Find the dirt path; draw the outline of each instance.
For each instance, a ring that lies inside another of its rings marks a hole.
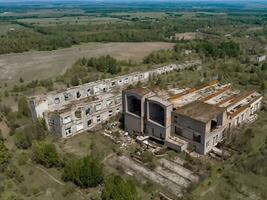
[[[101,163],[105,163],[108,159],[115,155],[115,153],[111,153],[105,157],[102,161]]]
[[[62,182],[48,172],[46,170],[39,166],[33,164],[29,161],[27,161],[27,164],[41,171],[45,174],[55,182],[63,186],[66,184]]]

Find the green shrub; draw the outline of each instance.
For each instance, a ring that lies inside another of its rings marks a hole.
[[[155,157],[153,153],[149,151],[146,151],[142,153],[141,157],[143,162],[151,169],[155,169],[157,164],[156,161]]]
[[[30,111],[28,105],[27,100],[25,96],[21,97],[18,101],[18,114],[20,114],[24,116],[29,117],[30,115]]]
[[[108,178],[107,178],[104,183],[104,189],[103,189],[101,197],[102,197],[102,200],[112,200],[110,199],[117,200],[136,200],[137,198],[137,193],[135,185],[132,181],[129,180],[125,181],[120,177],[118,176],[112,176]]]
[[[6,147],[4,143],[4,140],[0,140],[0,168],[4,167],[9,161],[10,155],[7,148]]]
[[[53,167],[58,166],[60,165],[60,161],[59,156],[56,149],[55,145],[51,143],[41,142],[34,142],[33,145],[33,157],[34,161],[46,167]]]
[[[8,178],[12,179],[13,177],[17,182],[21,183],[20,182],[24,181],[24,177],[23,175],[18,168],[14,165],[10,164],[5,170],[5,174]]]
[[[31,148],[32,143],[32,139],[30,135],[25,133],[25,132],[16,131],[14,136],[14,140],[15,144],[18,148],[25,149],[29,148],[30,146]]]
[[[64,168],[64,171],[62,177],[64,181],[71,181],[75,184],[79,186],[84,188],[91,187],[95,187],[101,183],[103,182],[103,167],[101,163],[99,161],[88,156],[87,156],[80,159],[76,159],[74,158],[66,161]]]

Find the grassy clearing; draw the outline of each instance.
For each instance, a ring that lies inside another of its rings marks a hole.
[[[123,16],[127,18],[153,18],[157,19],[169,16],[164,12],[117,12],[115,13],[110,13],[109,15],[115,16],[119,16],[123,17]]]
[[[13,24],[8,22],[0,22],[0,35],[3,35],[10,31],[12,31],[23,28],[23,27],[17,24]]]
[[[57,76],[65,72],[66,69],[72,66],[74,62],[83,57],[89,58],[92,57],[97,57],[103,55],[110,55],[120,60],[134,60],[137,62],[141,62],[143,58],[153,51],[161,49],[168,49],[173,47],[174,43],[154,42],[144,42],[140,43],[92,43],[79,45],[71,47],[71,48],[55,50],[56,51],[36,52],[37,51],[16,54],[0,55],[0,83],[5,83],[3,82],[12,83],[18,82],[19,78],[22,77],[25,81],[29,81],[39,79],[44,79]]]
[[[116,18],[108,17],[102,17],[84,16],[76,16],[74,17],[68,17],[50,18],[26,18],[17,20],[17,21],[32,24],[30,25],[47,26],[68,25],[85,25],[89,23],[98,24],[115,22],[119,22],[123,20],[121,20]]]
[[[84,132],[86,133],[79,134],[75,136],[68,140],[65,140],[59,143],[58,144],[62,152],[67,153],[74,154],[80,156],[84,156],[88,155],[100,157],[98,158],[103,159],[115,150],[116,146],[111,140],[105,137],[100,133],[96,132]]]

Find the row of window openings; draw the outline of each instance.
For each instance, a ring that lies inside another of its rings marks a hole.
[[[68,99],[72,97],[72,95],[70,94],[65,94],[64,97],[65,101],[70,100]],[[77,93],[76,91],[76,97],[78,100],[81,96],[81,94],[79,90]],[[60,102],[60,98],[58,97],[56,97],[54,101],[55,101],[56,104],[59,104]],[[124,82],[127,83],[128,83],[128,78],[125,78]],[[87,94],[91,93],[91,89],[88,89],[87,92]],[[112,84],[110,85],[115,86],[116,84],[116,82],[112,82]],[[103,91],[106,92],[107,90],[107,88],[103,88]],[[119,83],[123,82],[121,81],[123,80],[119,80]],[[143,78],[143,75],[141,75],[140,78]],[[98,87],[97,89],[99,89]]]
[[[67,136],[71,134],[72,134],[71,127],[70,128],[66,128],[65,131],[65,135]],[[87,125],[90,126],[92,123],[92,119],[91,119],[87,121]]]
[[[65,125],[66,124],[71,122],[71,117],[69,116],[65,117],[64,117],[63,121]],[[101,118],[99,114],[96,118],[97,123],[98,122],[101,122]],[[108,116],[111,117],[113,113],[113,111],[111,110],[109,111],[108,112]],[[90,119],[87,123],[88,127],[89,126],[92,124],[92,120]],[[116,110],[119,111],[119,109]]]
[[[64,118],[64,123],[68,123],[71,122],[71,117],[69,116],[65,117]],[[75,111],[75,116],[78,118],[81,118],[81,112],[79,109],[76,113]],[[90,114],[91,113],[91,109],[89,108],[88,107],[85,111],[86,116]],[[97,104],[96,107],[96,111],[102,110],[101,109],[101,104]],[[79,115],[76,114],[77,113],[79,112]]]

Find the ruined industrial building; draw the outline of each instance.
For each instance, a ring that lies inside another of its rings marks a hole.
[[[194,151],[200,154],[206,154],[212,150],[217,151],[216,145],[224,140],[227,136],[232,128],[239,126],[244,123],[254,121],[257,117],[256,113],[261,107],[262,96],[258,93],[254,91],[243,92],[232,90],[230,84],[222,85],[216,81],[212,81],[197,88],[173,89],[166,91],[156,88],[136,88],[123,91],[123,110],[125,131],[137,136],[148,136],[165,144],[165,146],[178,151]]]
[[[124,119],[125,131],[132,135],[139,136],[147,136],[162,143],[166,146],[177,151],[194,151],[200,154],[206,154],[212,150],[216,151],[217,144],[223,141],[229,134],[231,129],[244,123],[254,121],[257,116],[256,112],[261,108],[262,95],[254,91],[241,92],[232,89],[230,84],[221,85],[216,81],[212,81],[196,88],[175,88],[164,90],[157,88],[141,88],[125,89],[130,85],[148,81],[150,77],[159,75],[177,70],[184,69],[199,65],[199,62],[187,62],[189,63],[178,65],[173,64],[147,71],[128,74],[114,78],[96,81],[61,91],[56,91],[43,95],[35,96],[29,98],[29,104],[34,121],[38,118],[44,118],[48,127],[49,131],[60,137],[66,138],[90,129],[108,120],[122,111]]]
[[[134,85],[140,82],[144,82],[148,81],[150,77],[156,76],[176,70],[180,70],[197,66],[201,63],[197,61],[195,62],[188,62],[184,64],[178,64],[180,65],[173,64],[143,72],[138,72],[125,75],[114,78],[101,80],[70,88],[68,88],[62,91],[54,91],[44,95],[33,96],[28,99],[29,105],[32,115],[33,120],[40,118],[44,118],[48,127],[49,131],[61,137],[66,138],[90,129],[118,114],[122,109],[122,96],[121,91],[130,85]]]

